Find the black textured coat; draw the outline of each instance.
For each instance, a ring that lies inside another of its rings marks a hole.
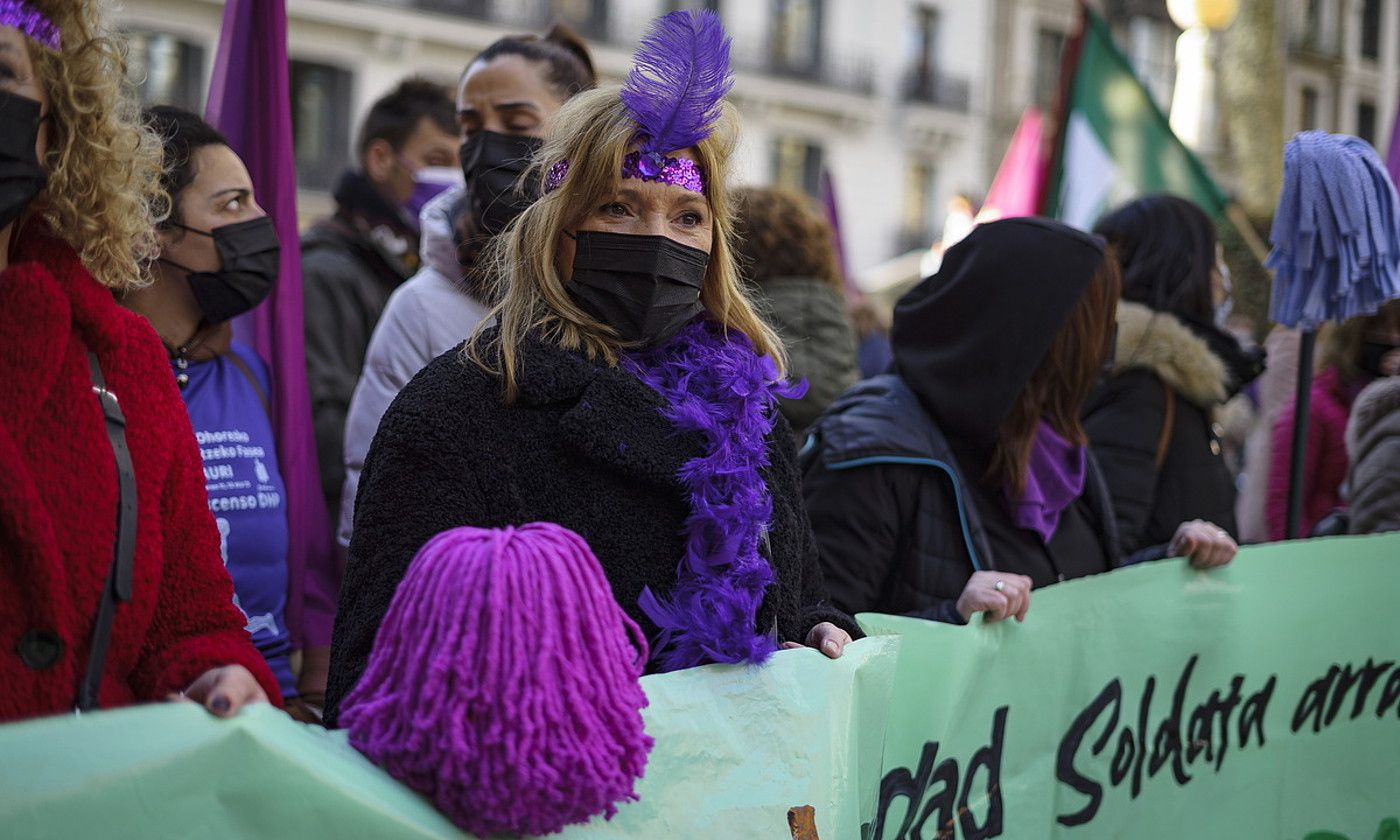
[[[1234,478],[1221,456],[1221,446],[1214,422],[1214,411],[1263,370],[1262,353],[1243,350],[1233,338],[1209,325],[1186,323],[1169,314],[1156,313],[1142,305],[1125,301],[1119,305],[1115,372],[1088,400],[1083,423],[1108,483],[1116,513],[1121,552],[1128,553],[1171,540],[1180,523],[1196,519],[1210,521],[1238,538],[1235,510],[1237,493]]]
[[[357,498],[355,525],[332,645],[326,712],[327,725],[335,725],[340,703],[364,671],[375,635],[397,586],[416,551],[435,534],[458,526],[499,527],[546,520],[580,533],[599,558],[619,603],[651,639],[658,630],[637,605],[646,586],[664,597],[672,590],[684,545],[681,528],[690,511],[688,492],[675,476],[685,462],[701,454],[699,437],[679,434],[661,414],[663,399],[631,374],[530,339],[518,349],[518,399],[514,405],[502,404],[500,381],[451,351],[432,362],[400,393],[384,417],[368,455]],[[758,627],[776,627],[781,641],[802,641],[815,624],[830,620],[857,636],[860,630],[849,617],[828,606],[815,543],[802,503],[791,430],[780,417],[769,437],[770,465],[765,473],[774,504],[767,544],[777,579],[760,609]]]

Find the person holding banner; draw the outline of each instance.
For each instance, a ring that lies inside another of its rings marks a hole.
[[[289,711],[310,723],[316,719],[301,701],[291,663],[292,641],[285,617],[289,578],[287,559],[289,528],[285,504],[286,494],[271,417],[268,368],[253,349],[233,340],[232,319],[262,303],[277,282],[280,245],[270,218],[257,202],[246,167],[224,137],[197,114],[171,106],[154,106],[145,112],[147,123],[165,143],[164,187],[171,199],[170,215],[158,224],[161,252],[151,285],[125,292],[121,303],[149,320],[169,353],[171,373],[185,403],[201,451],[208,501],[219,533],[221,558],[235,585],[234,604],[243,613],[248,633],[278,680]]]
[[[366,460],[333,643],[327,719],[335,724],[339,703],[364,672],[377,630],[413,555],[434,535],[458,526],[497,527],[552,521],[583,536],[601,563],[617,601],[652,643],[650,670],[672,670],[711,662],[760,663],[781,646],[810,646],[835,659],[859,629],[850,617],[829,606],[801,496],[790,430],[777,408],[777,396],[795,393],[782,383],[782,345],[746,300],[727,236],[733,225],[726,175],[737,138],[737,117],[724,97],[731,85],[728,38],[712,12],[677,11],[660,19],[638,49],[637,65],[623,86],[575,95],[557,114],[537,159],[543,194],[495,242],[504,298],[460,352],[441,355],[408,384],[386,414]]]
[[[120,307],[112,295],[147,283],[143,260],[156,252],[155,220],[165,211],[159,138],[140,124],[136,103],[124,95],[122,47],[108,30],[93,0],[0,0],[0,397],[6,409],[0,423],[0,618],[0,721],[171,698],[194,701],[225,717],[249,702],[279,700],[278,683],[249,639],[219,554],[219,536],[205,498],[198,447],[159,340],[145,319]]]
[[[1172,542],[1125,557],[1120,550],[1113,502],[1081,425],[1082,410],[1112,351],[1120,269],[1101,239],[1050,220],[1020,217],[983,224],[947,252],[939,272],[916,287],[897,303],[892,334],[895,372],[856,384],[817,424],[803,451],[806,497],[834,605],[849,611],[877,611],[963,624],[978,612],[993,620],[1025,617],[1032,589],[1116,568],[1129,562],[1186,553],[1199,568],[1222,565],[1234,557],[1236,545],[1221,528],[1196,520],[1177,527]]]
[[[1167,194],[1139,198],[1105,216],[1094,229],[1111,246],[1123,272],[1123,299],[1118,308],[1113,373],[1090,399],[1082,422],[1107,483],[1115,511],[1122,554],[1170,541],[1179,523],[1193,518],[1213,521],[1237,538],[1235,479],[1225,462],[1215,419],[1223,406],[1264,371],[1262,351],[1247,351],[1223,327],[1229,311],[1231,290],[1213,222],[1201,208],[1185,199]]]
[[[432,200],[422,212],[422,268],[390,296],[368,345],[344,425],[344,484],[336,536],[343,547],[349,545],[359,478],[376,429],[393,399],[412,377],[436,357],[458,345],[482,320],[490,303],[490,281],[477,266],[485,245],[538,195],[532,184],[518,183],[543,135],[545,124],[571,96],[595,86],[593,63],[584,42],[565,26],[556,24],[543,36],[507,36],[490,45],[467,64],[456,95],[461,144],[459,152],[465,183]]]

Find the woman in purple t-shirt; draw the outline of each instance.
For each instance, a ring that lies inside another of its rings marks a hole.
[[[164,186],[171,199],[170,214],[160,226],[161,251],[152,285],[126,294],[122,303],[148,318],[165,345],[200,448],[210,509],[219,531],[221,552],[235,589],[234,602],[245,615],[247,631],[273,671],[293,714],[304,712],[291,665],[291,641],[286,621],[288,528],[283,484],[268,406],[269,377],[263,361],[248,348],[232,342],[231,319],[252,309],[266,297],[276,280],[280,248],[274,227],[256,202],[247,169],[222,136],[195,114],[161,105],[148,111],[147,120],[165,142]]]

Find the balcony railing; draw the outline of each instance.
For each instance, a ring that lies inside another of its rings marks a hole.
[[[560,15],[549,0],[359,0],[379,5],[386,5],[472,19],[532,31],[541,30],[557,18],[565,21],[588,40],[605,42],[612,40],[608,3],[600,3],[596,5],[597,13],[581,19]]]
[[[915,102],[931,105],[942,109],[966,113],[970,107],[970,85],[969,80],[926,71],[919,67],[905,74],[902,84],[902,96],[905,101]]]
[[[874,69],[871,62],[854,56],[833,54],[829,52],[818,53],[812,60],[801,62],[784,58],[761,45],[735,43],[732,49],[733,62],[737,69],[846,91],[862,95],[870,95],[874,88]]]

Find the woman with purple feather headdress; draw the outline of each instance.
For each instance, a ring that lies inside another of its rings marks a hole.
[[[660,18],[637,51],[635,67],[622,87],[579,93],[558,113],[527,177],[538,178],[544,195],[493,241],[502,301],[460,350],[438,358],[409,384],[386,414],[365,463],[332,652],[326,719],[334,725],[341,701],[364,672],[376,634],[411,558],[436,534],[460,526],[500,528],[535,522],[558,523],[582,536],[599,560],[618,605],[640,626],[651,646],[650,672],[713,663],[761,663],[781,647],[815,647],[833,659],[860,630],[849,616],[829,606],[804,508],[791,431],[776,409],[776,399],[798,391],[785,382],[782,345],[745,299],[729,241],[732,225],[726,170],[737,138],[736,116],[724,97],[732,85],[728,39],[714,13],[681,11]],[[516,608],[527,613],[539,605],[522,595]]]

